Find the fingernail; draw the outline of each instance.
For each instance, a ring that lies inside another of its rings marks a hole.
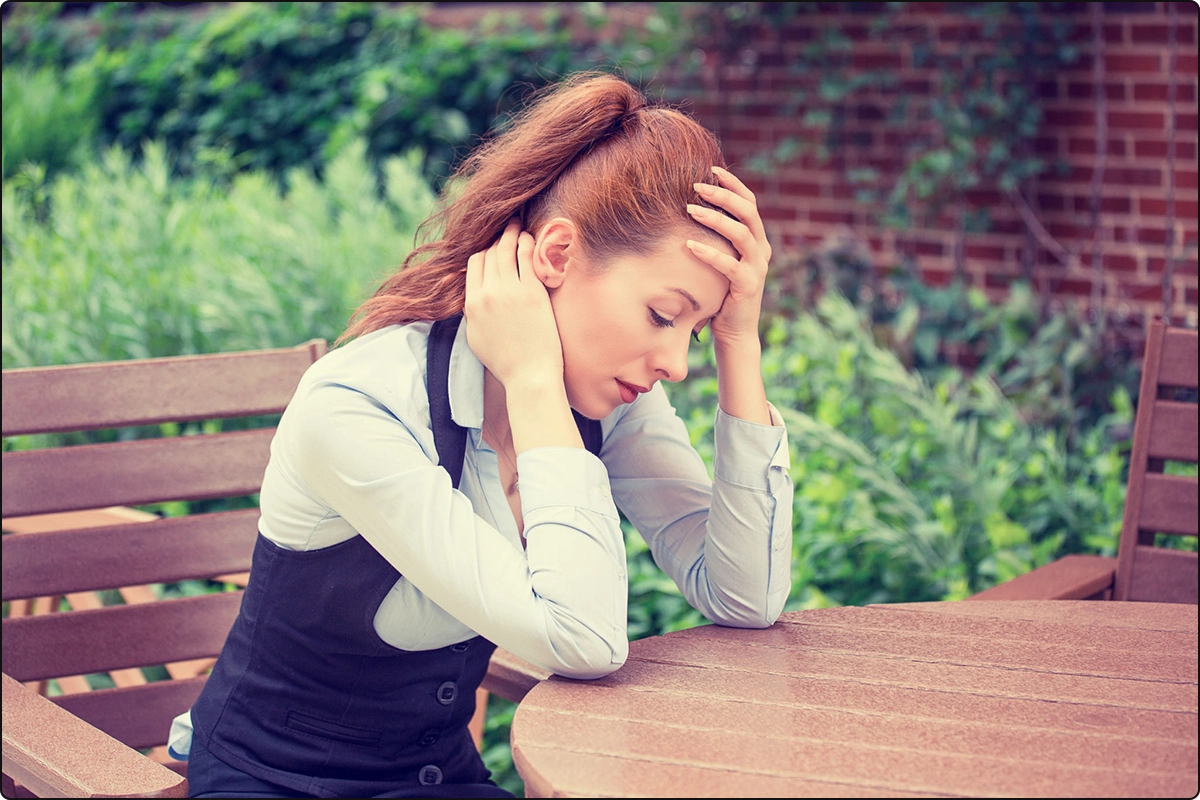
[[[702,207],[697,205],[687,204],[687,209],[689,213],[694,215],[699,214],[706,210]]]
[[[698,183],[694,183],[694,187],[698,193],[705,194],[705,195],[712,191],[714,187],[710,184],[702,183],[696,182]]]

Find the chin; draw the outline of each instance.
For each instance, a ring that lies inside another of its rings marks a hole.
[[[586,399],[580,398],[573,392],[568,389],[568,401],[572,410],[589,419],[599,421],[608,416],[617,406],[610,406],[599,399],[594,399],[590,402]]]

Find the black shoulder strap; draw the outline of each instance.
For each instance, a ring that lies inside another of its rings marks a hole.
[[[427,351],[427,389],[434,437],[440,464],[448,470],[456,489],[460,481],[466,442],[466,429],[456,424],[452,419],[448,392],[449,365],[452,348],[462,317],[460,313],[446,319],[434,322],[431,329]],[[601,422],[589,419],[572,410],[581,437],[588,451],[598,456],[602,445]]]
[[[462,318],[460,314],[433,323],[427,347],[427,388],[433,432],[440,464],[449,472],[454,488],[459,487],[466,444],[467,430],[453,422],[448,392],[449,363],[453,344]]]

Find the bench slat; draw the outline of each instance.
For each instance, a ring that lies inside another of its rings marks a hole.
[[[297,376],[327,350],[323,340],[314,340],[295,348],[10,370],[3,372],[3,431],[5,436],[42,432],[74,431],[137,425],[281,413],[297,388]]]
[[[1198,600],[1198,558],[1196,553],[1149,546],[1138,545],[1135,551],[1133,562],[1133,575],[1129,597],[1131,601],[1170,602],[1195,605]]]
[[[239,609],[242,595],[239,591],[127,606],[119,606],[34,617],[23,617],[3,620],[3,672],[20,681],[104,672],[122,668],[161,664],[218,655]]]
[[[230,511],[95,528],[5,536],[3,540],[3,564],[2,600],[8,600],[209,577],[249,570],[257,530],[258,508]]]
[[[98,690],[80,694],[51,698],[56,704],[130,747],[139,749],[160,746],[167,743],[171,720],[189,709],[198,696],[208,677],[201,676],[184,680],[161,681],[137,687]]]
[[[1161,386],[1171,386],[1196,389],[1198,385],[1197,366],[1198,352],[1196,331],[1168,327],[1164,335],[1162,357],[1157,384]]]
[[[275,428],[196,436],[185,436],[2,454],[4,491],[2,497],[3,517],[9,517],[123,505],[130,506],[169,500],[197,500],[247,495],[258,492],[269,457],[269,447]]]
[[[1198,532],[1198,517],[1197,478],[1191,477],[1150,473],[1145,476],[1141,508],[1138,524],[1140,530],[1182,535],[1196,536]]]
[[[1197,404],[1191,403],[1160,400],[1155,406],[1147,454],[1149,458],[1156,459],[1196,462],[1198,455],[1198,417]]]

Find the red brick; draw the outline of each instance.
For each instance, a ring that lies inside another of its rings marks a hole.
[[[1006,251],[1004,247],[991,245],[975,244],[966,244],[965,252],[967,257],[972,259],[999,262],[1005,261],[1006,255]]]
[[[1127,255],[1113,254],[1105,254],[1102,258],[1102,263],[1104,268],[1125,272],[1136,272],[1138,265],[1137,259]]]
[[[1126,196],[1102,196],[1100,200],[1100,209],[1101,213],[1118,214],[1131,214],[1131,199]],[[1089,213],[1091,209],[1091,195],[1076,195],[1073,199],[1073,210],[1078,213]]]
[[[1095,84],[1091,82],[1070,82],[1068,85],[1067,96],[1073,99],[1093,99],[1095,95]],[[1125,89],[1123,85],[1118,83],[1105,83],[1105,90],[1106,98],[1111,101],[1123,101],[1125,97]]]
[[[795,209],[775,206],[760,207],[760,215],[763,220],[782,221],[791,221],[797,218]]]
[[[1134,143],[1134,155],[1138,157],[1166,159],[1168,153],[1168,142],[1161,140],[1141,140]],[[1195,160],[1195,147],[1194,143],[1175,141],[1175,155],[1177,159]]]
[[[808,212],[810,221],[814,222],[836,224],[853,224],[855,220],[853,212],[845,211],[837,211],[821,209],[813,209]]]
[[[722,138],[723,142],[746,142],[761,143],[761,131],[757,128],[745,128],[739,127],[724,131]]]
[[[1037,200],[1038,210],[1045,211],[1060,211],[1065,209],[1065,199],[1062,195],[1045,193],[1044,192],[1037,195]]]
[[[1068,36],[1068,41],[1083,43],[1090,45],[1094,37],[1094,33],[1091,24],[1081,24],[1075,26]],[[1106,43],[1115,44],[1124,43],[1124,26],[1117,24],[1101,25]]]
[[[799,197],[820,197],[822,193],[821,185],[813,182],[787,181],[780,181],[780,191],[784,196]]]
[[[1176,170],[1175,177],[1175,183],[1176,189],[1197,189],[1197,171],[1193,170]]]
[[[1094,127],[1094,113],[1090,111],[1047,108],[1045,115],[1045,123],[1052,127],[1077,126],[1090,128]]]
[[[1004,196],[999,191],[987,189],[975,189],[964,192],[964,198],[967,203],[973,206],[994,206],[1005,202]]]
[[[1130,112],[1110,111],[1108,115],[1108,124],[1112,129],[1125,130],[1142,130],[1149,129],[1159,131],[1165,130],[1166,114],[1159,112]]]
[[[1146,244],[1163,245],[1166,241],[1166,234],[1164,229],[1160,228],[1139,228],[1137,232],[1139,243]]]
[[[1157,168],[1141,167],[1117,168],[1109,167],[1104,170],[1103,181],[1105,185],[1116,185],[1156,187],[1163,185],[1162,170]]]
[[[1075,154],[1093,155],[1097,153],[1097,143],[1095,139],[1077,138],[1070,138],[1068,142],[1068,153]],[[1120,157],[1126,154],[1125,143],[1123,139],[1108,139],[1107,144],[1107,154]]]
[[[1104,62],[1106,73],[1117,73],[1160,72],[1162,68],[1163,58],[1156,54],[1137,55],[1125,53],[1105,54]]]
[[[901,56],[897,53],[868,53],[857,51],[851,55],[851,66],[855,69],[871,70],[886,69],[899,70],[904,66]]]
[[[1197,275],[1197,263],[1194,259],[1184,261],[1176,261],[1173,267],[1173,274],[1177,276],[1193,276]],[[1152,257],[1147,259],[1147,270],[1149,274],[1162,274],[1165,268],[1165,258],[1161,257]]]
[[[1197,131],[1197,114],[1193,113],[1177,113],[1176,118],[1176,131]]]
[[[1122,283],[1122,288],[1125,295],[1132,301],[1153,302],[1160,302],[1162,299],[1162,289],[1161,282],[1151,283]]]
[[[1168,98],[1168,83],[1161,83],[1138,83],[1133,86],[1133,100],[1138,101],[1166,102]],[[1176,102],[1188,103],[1195,101],[1195,86],[1187,83],[1177,82],[1176,87]]]
[[[1092,289],[1092,282],[1080,279],[1063,279],[1056,282],[1055,289],[1055,293],[1061,295],[1090,296]]]
[[[1130,31],[1132,43],[1160,43],[1165,44],[1169,43],[1169,27],[1164,24],[1161,25],[1132,25]],[[1195,30],[1192,25],[1176,25],[1176,42],[1183,44],[1193,44],[1195,40],[1194,34]]]
[[[1140,198],[1139,203],[1139,213],[1146,216],[1165,216],[1167,211],[1165,199],[1155,198]],[[1200,204],[1195,200],[1185,200],[1177,197],[1175,201],[1175,218],[1196,218],[1200,212]]]

